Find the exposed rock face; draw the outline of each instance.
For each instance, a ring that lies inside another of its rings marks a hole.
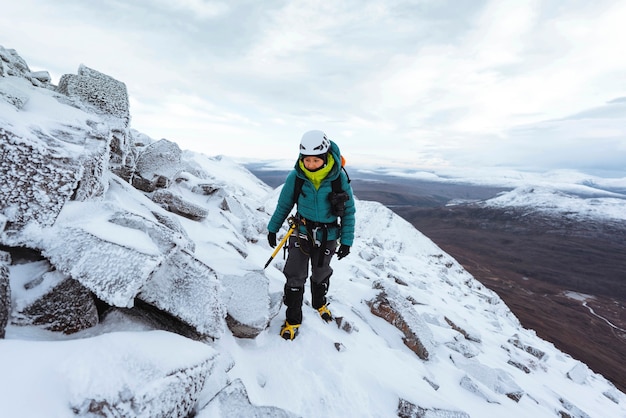
[[[384,319],[400,330],[404,335],[403,342],[408,347],[423,360],[429,360],[430,356],[433,351],[434,345],[432,333],[422,318],[413,310],[410,302],[401,296],[397,290],[382,282],[375,282],[374,287],[382,290],[375,299],[367,302],[372,313]]]
[[[43,275],[41,283],[31,283],[27,284],[33,292],[40,293],[39,287],[46,286],[46,290],[28,305],[19,307],[14,313],[16,325],[39,325],[48,330],[69,334],[98,325],[98,314],[96,306],[90,292],[76,281],[57,272],[50,272]],[[52,284],[46,282],[53,282]]]
[[[157,203],[166,210],[176,214],[196,221],[200,221],[204,219],[208,216],[208,211],[202,207],[183,199],[167,190],[158,190],[154,192],[152,199],[156,203]]]

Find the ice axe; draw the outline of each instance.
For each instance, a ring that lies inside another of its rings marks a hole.
[[[267,268],[277,254],[280,249],[282,248],[289,236],[290,236],[297,226],[297,223],[293,217],[289,217],[288,221],[290,228],[286,234],[282,239],[275,249],[271,256],[266,263],[263,269]]]

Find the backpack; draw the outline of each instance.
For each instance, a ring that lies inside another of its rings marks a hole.
[[[343,190],[341,186],[341,174],[331,182],[332,191],[329,195],[329,200],[331,204],[331,213],[335,216],[340,217],[344,215],[345,211],[345,204],[349,199],[348,193]],[[304,183],[304,179],[296,176],[294,187],[294,204],[296,204],[301,193],[302,187]],[[346,175],[349,184],[351,180],[345,168],[345,158],[341,155],[341,168]]]

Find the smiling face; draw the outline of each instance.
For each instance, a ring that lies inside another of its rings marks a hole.
[[[311,171],[315,171],[319,169],[324,165],[324,161],[323,159],[316,156],[305,156],[302,160],[304,165],[307,170]]]

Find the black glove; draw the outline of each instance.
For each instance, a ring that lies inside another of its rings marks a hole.
[[[350,246],[343,244],[341,244],[338,251],[337,252],[338,260],[340,260],[346,256],[350,253]]]
[[[276,233],[272,232],[269,232],[267,238],[268,238],[268,242],[271,248],[275,248],[277,244],[277,240]]]

